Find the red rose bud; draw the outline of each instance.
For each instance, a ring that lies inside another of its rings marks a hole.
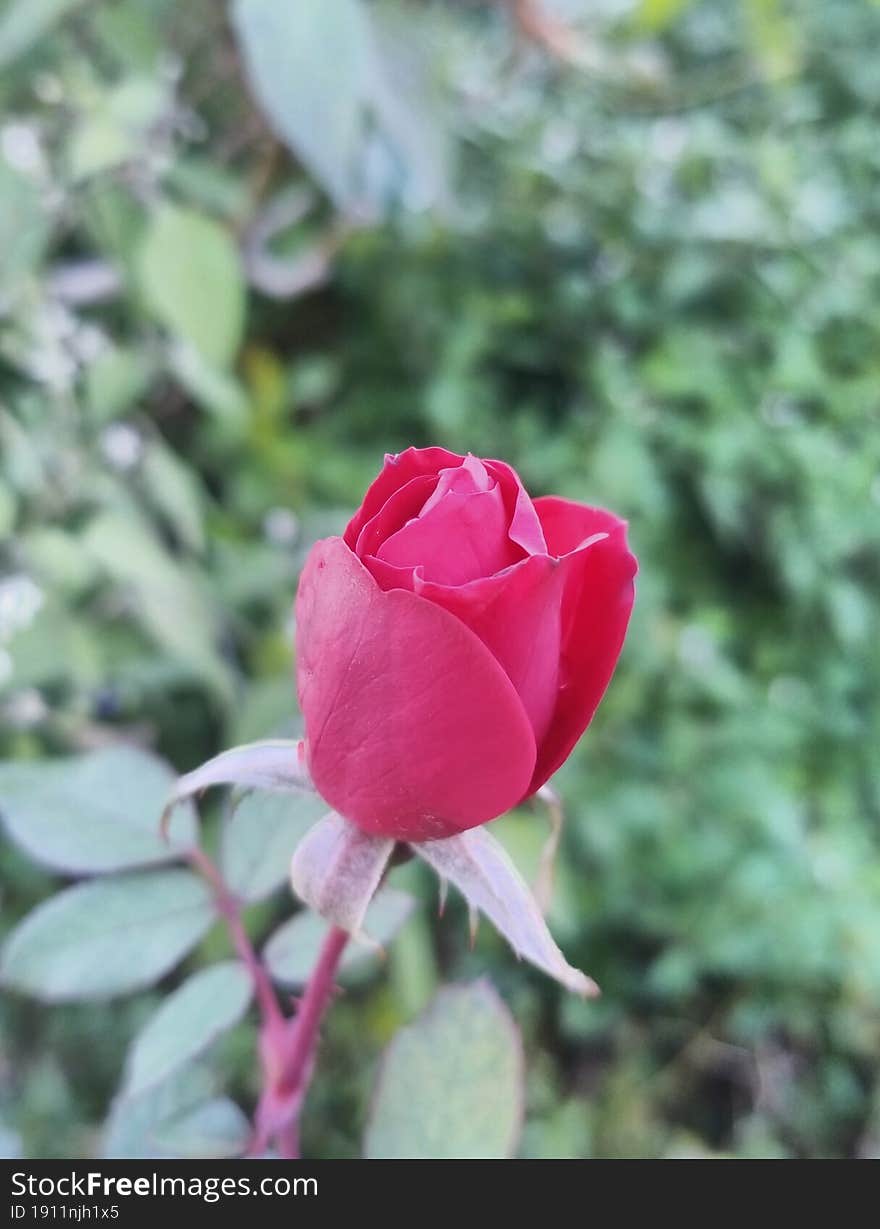
[[[636,561],[626,545],[626,523],[608,512],[556,497],[530,498],[514,470],[503,462],[460,456],[436,447],[408,450],[387,460],[343,536],[316,542],[305,565],[297,597],[298,692],[305,720],[308,764],[316,788],[334,809],[367,833],[412,842],[444,838],[492,820],[534,793],[565,760],[590,722],[617,664],[633,602]]]

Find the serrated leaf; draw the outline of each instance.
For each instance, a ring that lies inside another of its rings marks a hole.
[[[199,970],[166,998],[135,1039],[130,1050],[123,1096],[133,1097],[158,1084],[200,1055],[224,1032],[235,1025],[242,1018],[251,1000],[253,987],[251,976],[246,967],[238,961],[229,961]]]
[[[584,995],[598,995],[598,988],[592,980],[566,962],[548,929],[535,898],[499,842],[481,827],[446,839],[415,844],[410,847],[444,879],[455,885],[473,908],[485,914],[512,946],[517,954],[550,975],[571,991]]]
[[[326,804],[316,795],[304,793],[300,795],[254,792],[240,800],[225,817],[222,831],[221,862],[225,880],[236,896],[249,903],[261,901],[287,882],[292,855],[300,840],[326,809]]]
[[[361,933],[361,926],[368,906],[375,893],[395,844],[394,840],[367,835],[335,813],[331,811],[309,831],[297,847],[291,863],[291,881],[294,892],[308,906],[328,921],[356,936]]]
[[[263,957],[272,977],[284,985],[301,986],[308,981],[330,927],[329,923],[307,908],[296,915],[277,929],[268,940],[263,951]],[[364,965],[378,960],[374,944],[386,946],[410,916],[415,902],[409,894],[393,888],[384,887],[374,897],[365,914],[364,929],[372,942],[370,947],[350,943],[344,951],[340,966],[343,982],[345,972],[362,969]]]
[[[286,142],[342,209],[353,204],[356,194],[356,176],[364,123],[363,99],[372,57],[370,34],[364,10],[359,0],[299,0],[295,3],[280,4],[275,0],[237,0],[232,9],[234,25],[240,42],[247,74],[256,96],[279,136]],[[327,50],[332,47],[332,70],[328,69]]]
[[[176,814],[166,842],[160,837],[158,819],[174,780],[173,773],[155,756],[130,746],[111,746],[83,756],[52,761],[0,763],[0,818],[12,839],[34,859],[54,869],[74,874],[110,872],[167,862],[193,846],[197,836],[193,808],[185,805]]]
[[[201,939],[215,918],[214,902],[206,883],[187,870],[175,869],[130,874],[81,884],[68,888],[37,907],[19,924],[5,942],[0,960],[0,976],[5,985],[51,1002],[112,997],[143,988],[162,977]]]
[[[524,1089],[523,1056],[518,1030],[506,1006],[489,984],[483,981],[467,986],[448,987],[440,991],[427,1011],[414,1023],[398,1032],[382,1060],[365,1139],[365,1155],[372,1159],[501,1159],[513,1155],[522,1126]]]
[[[190,341],[207,361],[221,368],[228,366],[234,358],[241,340],[245,307],[244,282],[239,253],[230,235],[222,226],[200,213],[166,203],[160,207],[152,218],[138,252],[137,263],[138,280],[145,304],[157,319],[175,335]]]

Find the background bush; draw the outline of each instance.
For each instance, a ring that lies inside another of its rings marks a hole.
[[[127,0],[6,0],[0,25],[0,755],[28,760],[132,739],[186,769],[223,746],[295,726],[291,607],[298,568],[311,540],[342,525],[387,451],[431,442],[513,461],[531,489],[606,504],[628,517],[641,566],[636,612],[622,662],[596,723],[558,779],[570,817],[553,916],[560,945],[604,986],[599,1004],[577,1002],[515,962],[488,927],[469,952],[463,911],[423,909],[406,924],[381,975],[365,976],[332,1013],[304,1128],[309,1155],[356,1154],[377,1052],[443,980],[490,971],[525,1032],[530,1084],[525,1156],[876,1155],[880,1149],[880,918],[877,581],[880,576],[880,297],[879,6],[866,0],[609,0],[544,4],[536,39],[531,7],[506,4]],[[47,1156],[93,1153],[128,1041],[157,998],[53,1010],[7,994],[1,1007],[0,1112],[9,1149]],[[4,843],[0,908],[6,928],[55,885]],[[215,1058],[247,1100],[255,1090],[250,1037],[236,1030]],[[543,825],[523,813],[496,828],[523,866],[535,862]],[[291,908],[282,896],[248,914],[256,936]],[[212,931],[188,968],[226,949]]]

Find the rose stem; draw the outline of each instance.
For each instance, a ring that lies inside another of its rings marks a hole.
[[[287,1021],[280,1007],[267,972],[256,953],[242,923],[239,902],[227,885],[215,863],[202,849],[196,847],[187,852],[189,863],[208,881],[214,892],[218,911],[225,920],[236,951],[251,975],[264,1023],[264,1038],[276,1057],[271,1065],[280,1067],[279,1073],[264,1090],[257,1112],[257,1127],[251,1151],[258,1154],[267,1146],[269,1133],[261,1122],[263,1104],[281,1103],[289,1107],[284,1121],[273,1123],[279,1155],[288,1159],[299,1157],[299,1115],[313,1071],[320,1024],[333,992],[336,970],[349,937],[347,931],[334,927],[328,932],[293,1021]]]
[[[216,865],[202,849],[196,847],[187,852],[190,864],[207,880],[214,892],[217,909],[225,921],[237,954],[247,968],[252,979],[263,1019],[267,1027],[277,1027],[283,1023],[283,1016],[267,972],[256,953],[247,935],[241,918],[239,901],[229,889]]]
[[[349,936],[345,930],[333,926],[325,938],[316,963],[299,1004],[287,1044],[283,1068],[278,1087],[279,1093],[290,1100],[293,1110],[288,1123],[278,1134],[278,1144],[281,1155],[288,1158],[299,1157],[298,1134],[299,1115],[314,1069],[320,1024],[333,992],[336,972]]]

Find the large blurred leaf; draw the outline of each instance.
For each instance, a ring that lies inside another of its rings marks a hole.
[[[160,1147],[169,1155],[184,1158],[220,1158],[240,1156],[248,1145],[252,1134],[251,1126],[241,1109],[230,1098],[218,1097],[198,1105],[188,1112],[163,1123],[158,1135]]]
[[[244,322],[244,283],[238,251],[228,232],[216,222],[195,211],[164,203],[153,216],[138,252],[138,278],[144,301],[159,321],[174,334],[192,343],[206,360],[222,368],[230,363],[238,350]]]
[[[115,745],[81,757],[51,761],[0,763],[0,818],[14,840],[39,862],[68,873],[108,872],[170,861],[196,842],[195,816],[191,805],[179,807],[165,842],[159,833],[159,819],[175,778],[169,769],[156,757],[132,747]]]
[[[310,793],[294,794],[279,794],[259,791],[247,795],[229,811],[224,823],[222,839],[222,866],[226,880],[235,893],[244,901],[253,902],[264,899],[288,880],[291,858],[298,842],[326,809],[326,804],[316,795]]]
[[[199,971],[167,997],[136,1038],[129,1054],[124,1094],[132,1098],[159,1083],[203,1053],[218,1037],[241,1019],[250,1001],[253,987],[250,973],[241,962],[228,961]]]
[[[110,997],[143,988],[167,973],[199,940],[215,919],[211,893],[203,881],[186,870],[159,870],[110,878],[73,886],[54,896],[30,913],[7,938],[0,959],[0,976],[6,985],[51,1002]]]
[[[330,925],[310,909],[304,909],[276,930],[266,943],[263,954],[267,967],[275,980],[288,985],[304,985],[308,980]],[[414,902],[408,893],[386,887],[378,892],[371,902],[364,921],[364,930],[369,939],[383,947],[389,943],[410,915]],[[369,962],[376,963],[379,953],[372,947],[354,940],[345,949],[341,963],[342,971],[359,969]]]
[[[375,125],[368,162],[368,194],[371,201],[400,200],[408,209],[419,210],[434,205],[448,205],[450,196],[451,143],[439,79],[437,48],[442,45],[442,30],[432,28],[433,13],[397,2],[373,5],[370,13],[375,53],[372,59],[369,94]]]
[[[503,1002],[487,982],[442,989],[426,1012],[415,1023],[398,1032],[387,1051],[380,1070],[365,1140],[365,1155],[370,1158],[411,1159],[498,1159],[512,1156],[520,1133],[523,1113],[523,1057],[518,1029]]]
[[[353,204],[357,194],[356,173],[364,125],[363,95],[372,53],[366,17],[360,0],[300,0],[296,3],[279,3],[275,0],[235,0],[233,16],[251,85],[280,137],[287,142],[342,209]]]
[[[136,1097],[118,1096],[114,1102],[106,1128],[101,1153],[102,1157],[118,1159],[234,1155],[243,1151],[249,1132],[241,1111],[225,1098],[218,1097],[215,1082],[209,1073],[196,1065],[180,1071]]]
[[[85,0],[10,0],[0,17],[0,68],[4,68],[29,49],[69,12],[82,4]]]

